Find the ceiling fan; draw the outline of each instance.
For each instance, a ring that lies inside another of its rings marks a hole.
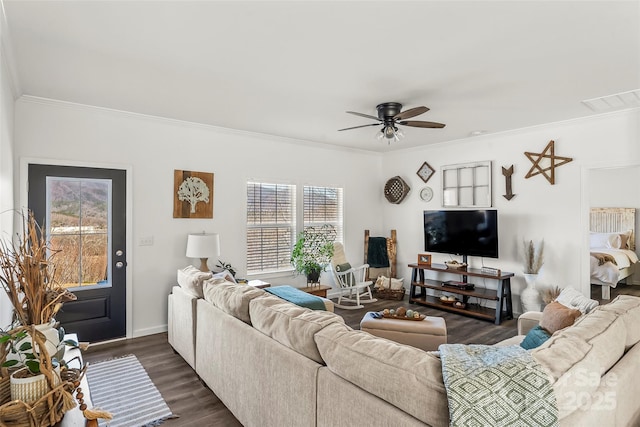
[[[396,125],[401,125],[426,128],[444,128],[445,124],[433,122],[410,120],[405,120],[429,111],[429,108],[423,106],[417,107],[402,111],[402,104],[395,102],[386,102],[376,106],[378,117],[373,116],[357,112],[347,111],[348,113],[378,121],[375,123],[341,129],[339,131],[355,129],[364,127],[384,125],[383,126],[377,136],[379,140],[385,138],[390,142],[393,138],[397,141],[403,136],[402,132]]]

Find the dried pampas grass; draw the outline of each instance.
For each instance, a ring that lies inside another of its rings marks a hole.
[[[529,241],[523,240],[524,274],[538,274],[541,268],[544,263],[544,239],[537,242],[530,240]]]
[[[542,299],[545,304],[548,304],[556,300],[560,293],[561,293],[562,289],[557,286],[550,286],[552,287],[545,288],[540,291],[540,294]]]

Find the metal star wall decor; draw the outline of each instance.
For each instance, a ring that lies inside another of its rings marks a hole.
[[[526,152],[524,153],[533,164],[531,168],[525,176],[527,179],[536,175],[541,174],[549,181],[551,185],[555,185],[555,168],[570,162],[574,159],[573,158],[557,156],[555,155],[554,142],[552,139],[541,153],[536,153]]]

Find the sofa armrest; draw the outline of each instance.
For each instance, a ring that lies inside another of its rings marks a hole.
[[[534,327],[538,325],[542,317],[542,312],[531,311],[523,313],[519,316],[517,324],[518,326],[518,335],[525,335]]]

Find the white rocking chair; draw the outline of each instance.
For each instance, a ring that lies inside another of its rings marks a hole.
[[[347,261],[344,253],[344,249],[341,243],[336,242],[334,245],[334,253],[331,261],[333,274],[339,295],[336,307],[344,309],[359,309],[364,308],[364,304],[378,301],[373,296],[371,291],[372,281],[365,280],[368,271],[369,265],[365,264],[355,268],[351,267]],[[343,305],[342,301],[348,302],[356,305]]]

